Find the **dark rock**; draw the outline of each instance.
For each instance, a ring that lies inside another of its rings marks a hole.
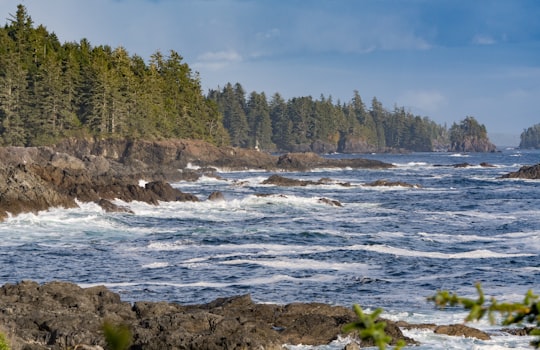
[[[59,350],[73,347],[93,349],[106,346],[101,329],[104,321],[128,326],[133,336],[132,349],[158,350],[168,349],[282,349],[283,344],[325,345],[336,339],[344,325],[356,319],[354,313],[348,308],[315,303],[280,305],[254,303],[248,295],[218,299],[208,304],[183,306],[175,303],[157,302],[136,302],[132,305],[121,301],[119,295],[101,286],[84,289],[71,283],[53,282],[41,285],[30,281],[14,284],[6,284],[0,288],[0,321],[12,342],[12,348],[45,349]],[[384,321],[388,324],[386,330],[393,338],[393,344],[400,338],[411,344],[415,341],[404,337],[398,327],[392,321]]]
[[[262,184],[269,184],[279,186],[298,186],[317,185],[318,183],[313,181],[307,180],[302,180],[287,178],[280,175],[275,174],[273,175],[272,175],[267,179],[262,182]]]
[[[514,178],[535,179],[540,179],[540,164],[536,164],[538,165],[530,166],[525,166],[521,167],[518,171],[509,173],[502,176],[502,178]]]
[[[337,145],[335,144],[330,143],[321,141],[319,140],[315,140],[311,145],[311,151],[316,153],[318,154],[322,154],[335,153],[337,150]]]
[[[222,192],[218,191],[214,191],[216,192],[213,192],[209,195],[208,200],[213,201],[221,201],[225,200],[225,198]]]
[[[123,206],[119,206],[106,199],[101,198],[103,199],[98,200],[96,204],[98,204],[104,211],[108,212],[129,213],[133,214],[133,210],[132,212],[129,208]]]
[[[482,167],[493,168],[497,167],[496,166],[486,162],[481,162],[480,165]]]
[[[157,195],[158,200],[167,201],[191,201],[195,202],[199,200],[197,197],[191,194],[184,193],[181,191],[172,187],[170,184],[162,181],[154,181],[146,184],[145,189]]]
[[[462,163],[454,164],[453,167],[455,168],[464,168],[472,166],[472,165],[466,162]]]
[[[31,167],[23,164],[0,167],[0,220],[5,219],[9,214],[16,215],[25,212],[36,212],[46,210],[52,207],[58,207],[71,208],[78,207],[74,198],[63,193],[59,193],[52,184],[44,180],[38,175],[32,171]]]
[[[321,157],[315,153],[307,152],[305,153],[288,153],[280,156],[277,161],[277,167],[281,169],[300,171],[317,168],[331,167],[334,168],[343,168],[347,167],[356,168],[391,168],[393,165],[378,161],[360,158],[348,159],[330,159]]]
[[[262,184],[269,184],[279,186],[299,186],[318,185],[333,184],[337,184],[345,187],[349,187],[351,183],[339,183],[327,178],[322,178],[317,181],[306,180],[302,180],[287,178],[280,175],[274,174],[267,179],[262,182]]]
[[[258,151],[228,147],[217,147],[202,141],[191,140],[143,141],[108,139],[68,139],[52,147],[0,147],[0,220],[5,219],[10,213],[14,215],[24,212],[36,212],[53,207],[77,207],[76,201],[99,203],[102,199],[107,200],[142,201],[156,205],[160,201],[198,201],[196,197],[173,188],[165,181],[196,180],[202,175],[215,176],[216,168],[241,170],[246,169],[285,170],[294,171],[320,167],[387,168],[393,165],[372,160],[360,159],[327,159],[312,153],[290,153],[279,157]],[[312,182],[298,182],[294,184],[289,182],[288,186],[305,186]],[[144,188],[138,185],[140,178],[150,182]],[[101,202],[106,210],[117,210],[105,202]],[[323,184],[323,180],[313,184]]]
[[[377,187],[381,186],[386,187],[392,187],[397,186],[401,187],[414,188],[421,188],[421,186],[417,184],[410,184],[405,182],[399,181],[375,180],[377,181],[365,184],[365,186]]]
[[[461,336],[471,338],[476,338],[482,340],[489,340],[492,338],[488,334],[484,332],[474,328],[466,326],[462,324],[457,324],[453,325],[442,325],[435,328],[434,333],[439,334],[444,334],[454,336]]]
[[[378,151],[374,146],[369,144],[366,140],[360,137],[355,137],[351,135],[344,135],[339,142],[337,151],[341,153],[370,153]]]
[[[318,202],[326,204],[333,206],[341,207],[343,206],[342,203],[336,200],[332,200],[327,198],[319,198]]]
[[[451,152],[496,152],[496,147],[493,143],[492,144],[486,136],[485,138],[479,137],[469,136],[465,136],[460,140],[452,143],[448,151]]]
[[[536,329],[533,327],[525,327],[521,328],[505,328],[501,329],[501,332],[505,332],[503,333],[519,336],[526,336],[531,335],[531,332]]]

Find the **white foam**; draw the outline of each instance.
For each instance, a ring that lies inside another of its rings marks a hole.
[[[230,282],[222,282],[200,281],[180,283],[171,281],[157,282],[144,281],[134,282],[99,282],[88,284],[78,284],[82,287],[85,288],[97,286],[104,286],[110,288],[144,286],[166,286],[178,288],[191,288],[195,287],[218,288],[225,288],[233,286],[273,285],[272,284],[285,281],[290,281],[294,282],[301,281],[330,282],[334,281],[336,279],[334,276],[322,274],[318,274],[304,277],[297,277],[281,274],[244,279],[242,279]]]
[[[328,262],[309,259],[285,259],[277,260],[275,259],[271,260],[249,259],[236,259],[234,260],[229,260],[221,262],[221,264],[229,265],[252,264],[268,267],[283,269],[306,270],[324,270],[347,271],[357,271],[373,269],[373,265],[358,263],[348,263]]]
[[[440,259],[472,259],[495,258],[503,258],[520,257],[535,256],[535,254],[519,253],[512,254],[508,253],[500,253],[487,250],[475,250],[466,252],[456,253],[426,252],[408,249],[398,248],[386,245],[357,245],[346,248],[352,250],[362,250],[371,251],[379,253],[390,254],[398,256],[416,257],[420,257]]]
[[[165,262],[152,262],[154,263],[145,264],[141,266],[142,268],[149,269],[155,269],[167,267],[169,266],[169,263]]]

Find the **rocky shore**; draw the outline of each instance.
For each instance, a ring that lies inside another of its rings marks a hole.
[[[133,303],[123,302],[119,295],[102,286],[83,288],[71,283],[61,282],[38,283],[30,281],[24,281],[17,284],[6,284],[0,288],[0,330],[10,342],[13,349],[27,350],[102,349],[107,347],[103,332],[104,323],[126,327],[131,335],[131,350],[196,349],[208,350],[227,349],[283,349],[283,344],[326,345],[341,336],[351,338],[347,350],[374,345],[368,341],[360,341],[355,334],[343,334],[342,329],[345,324],[357,320],[351,308],[317,303],[296,303],[284,305],[255,303],[248,295],[223,298],[202,305],[183,305],[175,303],[138,301]],[[414,340],[404,336],[401,329],[419,328],[429,329],[435,333],[469,337],[486,340],[490,338],[489,334],[461,324],[438,326],[430,324],[417,325],[380,319],[386,323],[385,332],[392,337],[392,345],[401,338],[408,344],[417,344]]]
[[[261,152],[230,147],[219,148],[201,141],[191,140],[174,140],[154,142],[146,141],[116,140],[72,139],[51,147],[8,147],[0,148],[0,220],[25,212],[36,212],[53,207],[73,208],[77,206],[77,202],[96,202],[106,210],[113,211],[125,210],[114,205],[111,201],[115,199],[126,201],[141,201],[156,204],[160,201],[196,201],[201,199],[172,188],[168,182],[183,180],[192,181],[204,174],[213,174],[217,168],[231,170],[261,169],[275,171],[296,171],[321,167],[388,168],[393,165],[373,160],[359,159],[337,160],[324,158],[312,153],[294,153],[276,156]],[[140,180],[144,180],[146,184],[140,187]]]
[[[357,319],[350,308],[312,303],[281,305],[257,304],[247,295],[223,298],[203,305],[182,305],[174,303],[138,301],[132,304],[121,300],[119,295],[102,286],[87,288],[64,282],[52,282],[41,285],[35,282],[26,281],[16,284],[7,284],[0,288],[0,332],[6,335],[13,349],[103,349],[105,345],[102,327],[105,322],[129,327],[132,337],[132,349],[281,349],[284,344],[324,345],[343,335],[342,326]],[[229,147],[219,148],[200,141],[174,140],[156,142],[123,140],[72,139],[54,146],[25,148],[13,147],[0,148],[0,221],[11,215],[27,212],[36,212],[53,207],[77,207],[79,202],[96,202],[106,211],[124,211],[129,209],[116,206],[112,200],[139,201],[155,204],[161,201],[193,201],[206,200],[173,188],[168,182],[183,180],[193,181],[204,175],[216,176],[217,169],[236,170],[261,169],[280,173],[318,168],[389,168],[393,165],[372,160],[358,159],[337,160],[324,158],[312,153],[291,153],[277,156],[255,151]],[[401,329],[416,328],[430,329],[435,333],[489,339],[489,334],[461,325],[415,325],[386,321],[386,332],[396,341],[401,338],[411,345],[416,342],[403,336]],[[309,181],[292,179],[275,174],[265,181],[280,186],[313,186],[331,183],[346,187],[351,185],[323,178],[318,181]],[[503,177],[540,178],[540,165],[520,169]],[[396,181],[378,180],[365,186],[419,186]],[[352,344],[347,349],[372,345],[352,337]],[[321,198],[325,204],[340,206],[339,202]],[[209,200],[220,200],[218,193],[210,195]]]

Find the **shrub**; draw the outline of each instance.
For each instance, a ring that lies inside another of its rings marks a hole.
[[[495,315],[500,314],[503,318],[502,325],[508,325],[521,324],[525,322],[536,324],[536,328],[529,334],[540,336],[540,300],[538,295],[534,295],[530,289],[526,294],[523,302],[505,303],[498,302],[494,297],[486,305],[486,298],[479,282],[476,286],[478,297],[476,300],[462,297],[448,291],[440,291],[435,295],[427,299],[441,307],[461,305],[467,310],[470,310],[468,315],[464,321],[474,321],[479,320],[487,315],[489,320],[493,325],[495,322]],[[540,349],[540,338],[538,338],[530,344],[535,347]]]

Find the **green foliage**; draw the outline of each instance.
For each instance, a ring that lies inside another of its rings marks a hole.
[[[10,350],[10,347],[8,342],[4,334],[2,333],[0,333],[0,350]]]
[[[379,316],[383,310],[379,308],[375,310],[372,314],[366,314],[358,304],[353,305],[353,309],[358,318],[358,321],[347,324],[343,327],[343,332],[348,333],[354,331],[358,331],[359,336],[362,340],[371,339],[380,350],[386,349],[386,345],[392,341],[392,338],[385,333],[386,323],[381,321],[377,322]],[[395,349],[401,349],[405,344],[401,339],[395,347]]]
[[[522,132],[520,136],[520,143],[519,147],[523,149],[533,148],[536,149],[540,149],[540,124],[535,124]]]
[[[132,340],[132,336],[131,332],[127,326],[123,325],[115,325],[109,322],[105,322],[103,325],[103,330],[105,339],[109,350],[124,350],[128,349],[131,344]]]
[[[374,150],[383,151],[389,148],[428,151],[447,142],[446,129],[425,118],[415,116],[401,108],[390,112],[376,98],[372,99],[371,109],[367,110],[357,90],[352,99],[349,103],[333,102],[331,97],[298,97],[285,101],[277,93],[269,103],[265,94],[253,92],[247,96],[241,84],[228,84],[220,91],[210,91],[207,96],[203,95],[199,78],[184,61],[180,54],[172,50],[166,55],[158,51],[151,56],[148,64],[139,56],[130,54],[122,47],[113,48],[106,45],[92,46],[87,39],[61,44],[57,37],[43,26],[35,27],[24,5],[18,5],[16,13],[4,27],[0,27],[0,145],[32,146],[51,144],[67,137],[82,136],[157,139],[177,138],[200,139],[219,145],[230,144],[240,147],[259,147],[265,150],[292,150],[305,149],[316,143],[339,148],[349,136]]]
[[[530,289],[525,296],[523,302],[505,303],[507,302],[500,303],[495,298],[491,298],[489,303],[486,304],[486,298],[479,282],[476,286],[478,294],[478,299],[464,298],[445,290],[439,291],[436,295],[429,298],[429,300],[435,302],[435,304],[441,307],[452,306],[463,306],[469,313],[465,320],[468,321],[474,321],[479,320],[487,315],[490,322],[495,324],[495,315],[500,314],[503,318],[502,325],[508,325],[520,324],[526,322],[536,324],[537,328],[530,334],[535,335],[540,335],[540,299],[538,295],[534,295]],[[540,338],[532,342],[533,347],[540,348]]]
[[[34,27],[33,22],[23,5],[19,5],[16,13],[4,27],[0,27],[0,145],[11,145],[24,146],[49,144],[70,136],[83,134],[104,137],[126,137],[151,139],[174,138],[189,138],[200,139],[217,144],[227,143],[228,136],[223,126],[221,116],[215,107],[202,93],[199,78],[175,51],[170,51],[166,57],[159,52],[152,55],[149,65],[136,55],[130,56],[123,47],[93,46],[84,38],[78,43],[60,44],[58,38],[42,26]]]
[[[458,124],[454,123],[451,127],[449,131],[450,142],[451,144],[451,149],[456,150],[460,150],[464,148],[463,144],[469,141],[476,141],[480,140],[486,141],[488,140],[487,131],[485,125],[479,123],[474,117],[468,116]]]
[[[310,96],[290,98],[287,102],[276,92],[268,104],[264,93],[251,92],[247,101],[245,91],[238,82],[234,86],[229,83],[221,90],[211,90],[208,95],[209,99],[215,102],[223,115],[224,126],[231,137],[231,143],[236,146],[247,147],[254,147],[257,143],[262,149],[269,150],[276,148],[280,150],[292,151],[309,147],[316,142],[335,146],[338,150],[343,140],[350,136],[358,140],[362,140],[374,150],[384,151],[389,148],[417,151],[432,151],[434,144],[440,145],[448,143],[446,127],[442,127],[425,117],[415,116],[401,108],[395,108],[394,112],[387,111],[375,97],[372,101],[371,110],[367,110],[358,91],[354,91],[353,100],[344,104],[332,102],[332,98],[321,95],[320,99],[315,99]]]

